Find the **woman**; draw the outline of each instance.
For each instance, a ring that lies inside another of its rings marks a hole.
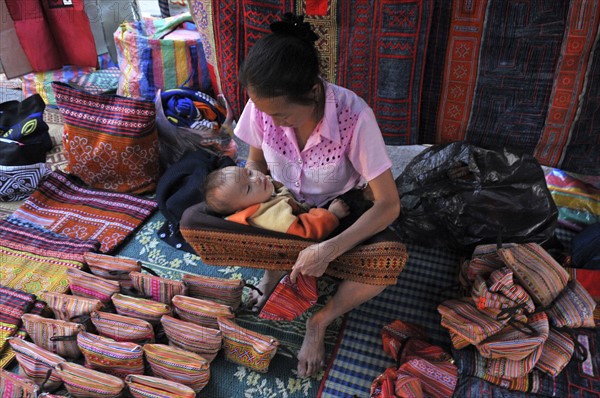
[[[391,165],[379,127],[369,106],[353,92],[324,81],[319,76],[319,58],[314,43],[318,37],[301,17],[286,14],[283,20],[271,25],[272,33],[260,39],[250,50],[240,70],[239,81],[246,88],[249,98],[235,129],[235,134],[250,146],[247,167],[267,173],[287,186],[296,198],[313,206],[323,207],[337,197],[354,189],[362,189],[368,186],[373,205],[354,219],[353,223],[337,235],[301,251],[291,273],[292,282],[299,274],[318,277],[323,275],[332,260],[386,228],[399,215],[400,202],[391,170]],[[314,375],[324,364],[324,340],[326,327],[338,317],[379,294],[386,287],[361,281],[343,280],[331,300],[308,320],[303,343],[298,356],[298,374],[302,377]],[[266,270],[259,286],[264,292],[271,292],[284,272]],[[258,309],[269,294],[253,298]]]

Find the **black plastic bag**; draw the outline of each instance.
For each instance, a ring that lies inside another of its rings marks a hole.
[[[536,160],[531,155],[517,155],[506,150],[500,151],[486,150],[463,141],[429,147],[415,157],[396,180],[402,206],[399,218],[391,226],[403,240],[411,240],[419,244],[438,247],[444,246],[462,250],[472,250],[476,245],[497,242],[543,242],[553,236],[558,216],[558,210],[547,187],[543,170]]]

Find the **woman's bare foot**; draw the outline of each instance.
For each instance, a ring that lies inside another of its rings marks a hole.
[[[317,323],[313,316],[307,320],[305,333],[303,342],[298,355],[298,365],[297,369],[299,377],[309,377],[314,375],[320,371],[325,364],[325,346],[324,342],[325,336],[325,329],[327,328]]]
[[[251,311],[259,311],[262,307],[266,301],[281,279],[286,273],[285,271],[275,271],[265,270],[264,274],[259,283],[256,287],[264,294],[260,295],[258,291],[254,290],[249,291],[247,306],[253,310]]]

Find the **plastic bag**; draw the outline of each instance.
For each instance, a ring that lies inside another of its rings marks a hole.
[[[558,212],[546,184],[543,170],[531,155],[517,155],[506,150],[500,151],[487,150],[464,142],[455,142],[428,148],[415,157],[396,180],[402,206],[400,216],[391,226],[402,239],[414,241],[419,244],[438,247],[445,246],[462,250],[470,250],[479,244],[498,242],[499,237],[503,242],[543,242],[552,236],[556,225]]]

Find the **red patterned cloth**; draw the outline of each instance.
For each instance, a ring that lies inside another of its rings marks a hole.
[[[273,291],[260,312],[259,317],[271,320],[284,320],[291,321],[314,305],[318,298],[317,280],[315,277],[305,276],[301,274],[297,277],[296,283],[291,282],[289,274],[286,274]]]

